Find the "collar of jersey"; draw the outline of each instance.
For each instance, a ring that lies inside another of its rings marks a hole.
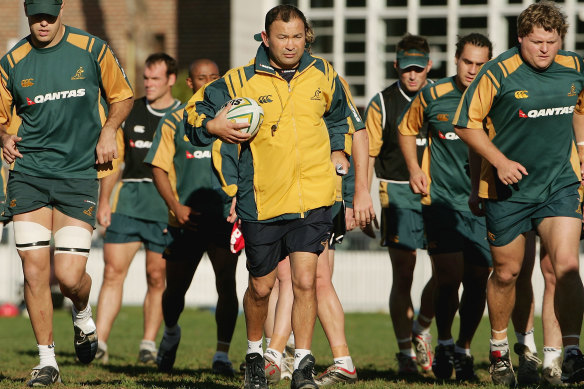
[[[67,40],[70,31],[70,27],[66,25],[65,26],[65,31],[63,36],[59,43],[57,45],[47,48],[39,49],[41,48],[36,48],[33,44],[30,35],[27,38],[27,39],[33,50],[37,53],[41,54],[45,54],[50,53],[59,49]]]
[[[262,43],[259,47],[256,55],[255,62],[255,72],[268,73],[274,75],[278,74],[272,66],[269,61],[268,48]],[[297,70],[300,73],[314,63],[315,59],[305,50],[302,56]]]

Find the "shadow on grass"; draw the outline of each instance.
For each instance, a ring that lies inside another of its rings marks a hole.
[[[433,376],[417,374],[415,375],[398,375],[396,370],[394,369],[381,370],[372,365],[358,366],[358,373],[359,381],[368,381],[381,380],[395,382],[403,381],[407,383],[432,384],[436,382]]]

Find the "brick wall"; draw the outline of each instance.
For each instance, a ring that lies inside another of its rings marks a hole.
[[[144,61],[149,54],[159,51],[164,51],[178,60],[180,68],[186,68],[191,61],[197,58],[208,57],[216,60],[222,73],[229,68],[230,1],[181,0],[66,0],[63,17],[64,23],[84,30],[108,41],[119,59],[135,89],[138,96],[143,94],[141,82]],[[0,28],[0,56],[5,55],[9,40],[23,38],[22,30],[27,31],[26,19],[21,16],[22,0],[3,0],[1,6],[3,18]]]

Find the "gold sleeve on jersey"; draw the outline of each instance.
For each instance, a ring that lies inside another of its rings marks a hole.
[[[133,92],[118,62],[110,48],[106,46],[105,50],[106,50],[105,54],[99,63],[101,70],[102,83],[105,90],[106,99],[109,104],[125,100],[133,97]]]
[[[372,101],[369,106],[367,110],[365,126],[368,133],[369,143],[369,154],[372,158],[378,156],[381,149],[383,143],[382,134],[383,128],[381,107],[374,101]]]
[[[398,127],[399,132],[403,135],[410,136],[417,136],[424,123],[424,111],[427,105],[424,100],[422,93],[418,93],[416,97],[412,102],[409,109],[405,112],[403,117]]]
[[[0,124],[8,127],[11,123],[13,99],[12,94],[8,91],[7,86],[8,75],[1,66],[0,69]]]
[[[161,136],[160,141],[156,148],[154,157],[152,159],[151,165],[158,167],[168,173],[173,169],[173,160],[176,152],[176,148],[174,139],[175,135],[175,129],[169,124],[167,119],[160,128],[161,132]]]

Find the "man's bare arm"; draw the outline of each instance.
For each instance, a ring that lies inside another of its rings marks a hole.
[[[113,103],[110,105],[108,115],[105,123],[101,131],[99,139],[96,148],[96,164],[102,164],[107,163],[112,161],[118,157],[118,153],[116,139],[116,132],[129,114],[135,101],[131,98],[125,100]]]

